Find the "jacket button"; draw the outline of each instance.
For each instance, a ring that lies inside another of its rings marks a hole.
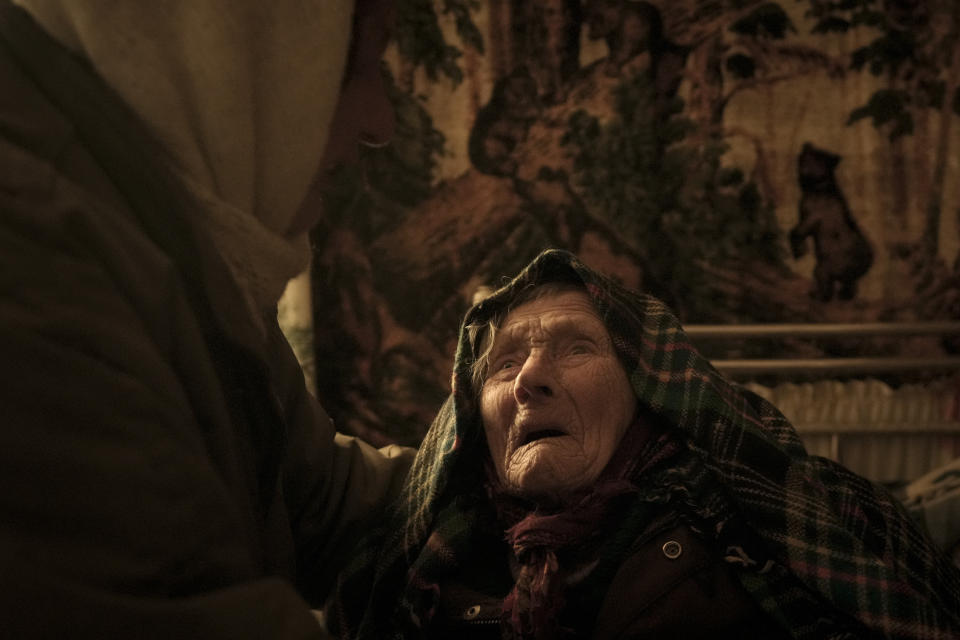
[[[465,610],[462,616],[464,620],[474,620],[479,614],[482,608],[478,605],[474,605]]]
[[[682,547],[680,543],[674,540],[670,540],[662,546],[662,551],[665,557],[671,560],[677,559],[682,553]]]

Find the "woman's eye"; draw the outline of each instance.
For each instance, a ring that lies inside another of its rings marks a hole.
[[[590,348],[588,344],[583,342],[579,342],[573,344],[568,347],[567,351],[568,355],[578,355],[590,353]]]
[[[494,360],[491,366],[491,375],[495,375],[512,369],[519,365],[516,358],[509,357],[501,359]]]

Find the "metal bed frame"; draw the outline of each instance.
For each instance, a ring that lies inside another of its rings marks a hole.
[[[935,358],[897,357],[852,357],[801,359],[712,359],[712,364],[720,371],[739,377],[744,375],[813,373],[825,375],[844,375],[870,373],[891,373],[913,371],[960,371],[960,356],[944,356]],[[960,321],[928,322],[803,324],[753,324],[731,325],[694,324],[684,326],[686,334],[696,340],[748,338],[901,336],[910,335],[960,335]]]
[[[851,357],[815,358],[711,359],[712,364],[720,371],[736,379],[747,379],[758,376],[769,376],[789,378],[793,375],[813,375],[818,379],[829,379],[837,377],[916,372],[928,372],[946,376],[960,372],[960,356],[946,355],[935,357]],[[695,343],[717,340],[780,338],[807,338],[927,336],[960,335],[960,322],[952,321],[931,322],[786,324],[753,324],[731,325],[699,324],[685,325],[684,330]],[[885,425],[882,429],[872,430],[840,424],[826,426],[806,425],[802,433],[812,436],[830,435],[830,458],[841,461],[841,439],[853,436],[921,436],[960,435],[960,420],[896,426]]]

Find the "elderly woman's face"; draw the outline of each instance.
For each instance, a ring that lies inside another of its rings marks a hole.
[[[616,356],[608,333],[586,293],[578,291],[561,292],[520,305],[507,316],[493,343],[488,376],[481,391],[481,413],[488,444],[499,478],[509,492],[527,497],[556,496],[593,483],[607,464],[635,414],[636,399],[623,368]]]

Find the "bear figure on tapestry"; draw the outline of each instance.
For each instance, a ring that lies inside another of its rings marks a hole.
[[[851,300],[856,294],[858,281],[873,265],[873,252],[869,242],[854,218],[836,179],[835,170],[840,160],[840,156],[819,148],[808,142],[804,144],[797,161],[798,179],[802,194],[800,199],[798,224],[790,230],[790,245],[795,258],[801,258],[808,251],[807,238],[812,237],[815,250],[816,264],[814,271],[815,287],[811,295],[824,302],[832,300],[835,293],[840,300]]]

